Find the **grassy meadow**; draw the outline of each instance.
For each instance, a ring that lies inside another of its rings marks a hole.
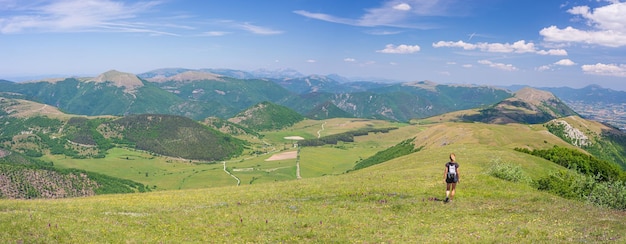
[[[525,154],[490,146],[454,144],[443,148],[427,149],[375,166],[346,174],[258,184],[182,190],[162,191],[138,194],[108,195],[81,198],[48,200],[0,200],[0,240],[5,243],[83,243],[87,242],[132,243],[228,242],[233,243],[257,242],[314,243],[412,243],[453,242],[480,243],[521,241],[525,243],[544,242],[626,242],[626,213],[599,208],[574,201],[566,200],[537,190],[523,183],[512,183],[489,176],[486,171],[494,159],[519,165],[528,173],[532,169],[545,171],[559,168],[552,163]],[[443,166],[449,152],[456,152],[460,166],[461,180],[455,200],[447,204],[436,200],[444,197]]]
[[[307,178],[341,174],[352,168],[358,160],[369,157],[379,151],[396,144],[422,128],[406,125],[377,120],[353,119],[333,119],[324,121],[305,120],[286,130],[265,133],[263,141],[259,141],[252,147],[261,148],[266,148],[267,154],[255,156],[245,152],[241,157],[226,161],[227,169],[234,175],[239,178],[242,184],[251,184],[267,182],[272,182],[296,179],[296,159],[289,159],[274,161],[266,161],[274,154],[297,150],[292,146],[292,141],[283,139],[288,136],[301,136],[305,138],[316,138],[318,133],[322,136],[351,131],[367,127],[381,128],[390,127],[399,127],[399,130],[393,130],[388,133],[373,133],[367,136],[360,136],[355,138],[356,143],[342,143],[320,147],[302,148],[300,154],[301,176]],[[48,162],[53,162],[56,167],[83,169],[139,182],[150,187],[153,191],[165,190],[191,189],[222,186],[230,186],[237,185],[237,180],[226,173],[222,162],[200,162],[168,157],[155,156],[145,152],[122,148],[114,148],[108,151],[105,158],[81,159],[75,159],[61,155],[45,155],[42,159]]]
[[[114,149],[103,159],[73,160],[60,157],[45,159],[55,161],[55,166],[88,169],[157,186],[153,192],[64,199],[30,200],[0,200],[0,242],[9,243],[366,243],[511,243],[626,242],[626,213],[565,199],[536,189],[527,183],[514,183],[490,176],[487,171],[496,163],[506,163],[519,166],[525,175],[535,180],[562,168],[546,160],[513,150],[516,146],[537,148],[568,145],[547,132],[541,125],[489,125],[477,123],[434,123],[425,125],[402,125],[388,133],[377,133],[355,138],[355,142],[319,147],[304,147],[300,151],[301,180],[295,180],[295,159],[265,161],[272,155],[248,156],[226,162],[228,169],[242,181],[241,185],[236,187],[236,180],[224,172],[222,163],[199,164],[165,158],[125,149]],[[416,146],[424,146],[423,150],[364,169],[345,173],[359,159],[368,157],[403,140],[414,137]],[[324,121],[304,121],[285,131],[268,133],[264,139],[283,151],[296,150],[286,146],[283,137],[297,135],[307,138],[317,135]],[[456,152],[461,179],[455,199],[446,205],[441,201],[445,196],[444,165],[450,152]],[[367,126],[389,127],[385,123],[345,120],[325,120],[323,133],[337,133]]]

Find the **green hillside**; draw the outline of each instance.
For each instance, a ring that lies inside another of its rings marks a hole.
[[[1,117],[12,133],[2,138],[21,136],[24,151],[37,143],[35,132],[65,133],[75,146],[101,145],[94,131],[113,144],[131,146],[107,149],[105,157],[84,159],[41,151],[41,158],[59,170],[79,169],[85,172],[96,172],[148,186],[153,192],[33,201],[0,199],[0,241],[10,243],[166,242],[297,243],[392,243],[468,242],[473,243],[544,242],[626,242],[626,184],[614,178],[619,170],[612,162],[596,162],[585,150],[558,136],[543,124],[456,122],[481,112],[473,110],[413,121],[409,124],[377,120],[350,118],[319,120],[295,120],[275,129],[259,132],[260,136],[245,132],[237,136],[251,140],[245,146],[235,139],[187,118],[177,116],[148,114],[102,119],[65,119]],[[456,153],[461,177],[455,200],[444,205],[445,187],[442,175],[449,153]],[[186,153],[203,151],[241,152],[239,156],[217,164],[194,164]],[[325,140],[348,134],[350,139],[295,148],[293,138],[302,137],[306,141]],[[578,166],[559,162],[563,155],[572,155]],[[207,120],[216,127],[230,131],[238,127]],[[240,119],[263,117],[251,109]],[[188,158],[163,157],[141,150],[148,150],[163,155],[177,154]],[[218,139],[200,147],[193,142]],[[282,113],[265,113],[282,118]],[[276,106],[279,112],[292,110]],[[606,176],[594,178],[598,171]],[[22,122],[34,119],[28,126]],[[9,139],[4,145],[13,145]]]
[[[552,120],[546,124],[546,128],[553,134],[559,137],[565,141],[573,145],[584,149],[591,154],[601,159],[617,163],[626,171],[626,133],[613,127],[597,122],[583,119],[577,116],[570,116],[564,118]]]
[[[508,91],[489,87],[469,86],[441,85],[426,81],[397,84],[388,84],[369,82],[341,83],[329,77],[317,76],[294,79],[241,79],[219,75],[200,70],[166,69],[142,75],[146,79],[141,79],[135,75],[112,70],[95,77],[52,79],[22,83],[0,82],[0,93],[7,97],[25,99],[57,107],[68,113],[93,116],[97,115],[164,114],[185,116],[199,121],[209,117],[217,117],[227,119],[259,103],[268,102],[287,107],[302,115],[318,119],[341,117],[350,117],[391,120],[405,122],[415,118],[423,118],[457,110],[489,106],[511,96]],[[234,72],[230,74],[239,77]]]
[[[268,102],[261,102],[239,113],[228,120],[233,123],[238,124],[253,130],[258,131],[279,130],[291,126],[305,118],[296,112],[286,107]]]
[[[270,101],[274,102],[283,100],[292,95],[289,91],[271,81],[263,79],[249,79],[245,80],[226,77],[219,77],[214,75],[210,78],[206,77],[209,73],[195,72],[196,73],[188,72],[169,78],[164,78],[158,82],[150,82],[161,89],[175,95],[180,99],[207,109],[206,111],[190,111],[189,117],[199,120],[211,116],[223,118],[229,118],[235,115],[239,112],[259,103],[266,101]]]
[[[0,105],[0,121],[4,126],[0,128],[0,141],[2,146],[25,154],[29,156],[40,157],[46,154],[59,155],[75,158],[104,158],[108,150],[116,146],[129,147],[143,150],[162,155],[191,160],[202,160],[207,161],[222,160],[239,155],[243,152],[244,142],[229,135],[208,127],[187,117],[168,115],[130,115],[122,117],[92,117],[76,116],[59,113],[50,114],[41,112],[46,111],[49,106],[41,104],[33,105],[34,103],[23,100],[2,98]],[[22,114],[30,114],[22,118]],[[35,110],[31,107],[40,107]]]
[[[330,176],[285,182],[191,190],[167,191],[138,194],[115,195],[59,200],[24,201],[16,200],[1,200],[0,228],[4,230],[0,235],[3,242],[272,242],[339,242],[343,243],[364,242],[380,242],[419,243],[446,242],[499,243],[515,241],[530,242],[623,242],[626,237],[626,216],[621,212],[595,207],[542,192],[522,183],[514,183],[490,176],[487,172],[494,160],[519,165],[529,175],[540,175],[559,168],[545,160],[496,146],[456,143],[443,147],[433,147],[375,166],[340,176]],[[448,205],[437,200],[444,196],[442,177],[443,166],[450,151],[457,154],[462,177],[455,200]]]
[[[353,115],[339,108],[334,104],[330,102],[326,102],[318,105],[306,114],[306,118],[316,119],[320,120],[334,118],[349,118],[353,117]]]
[[[101,128],[102,131],[112,131],[110,139],[116,142],[126,144],[134,145],[137,149],[144,150],[162,155],[174,157],[178,157],[191,160],[201,160],[208,161],[223,160],[231,157],[240,155],[243,150],[243,146],[244,142],[228,135],[207,127],[195,121],[185,117],[168,115],[144,114],[140,115],[131,115],[103,124],[105,128]]]
[[[64,169],[54,168],[52,163],[33,159],[18,153],[7,150],[0,149],[0,199],[24,199],[47,198],[59,198],[93,196],[99,194],[111,194],[128,193],[150,191],[144,185],[133,181],[109,176],[97,173],[74,169]]]
[[[559,99],[549,92],[526,87],[516,92],[513,97],[508,98],[490,106],[479,110],[480,114],[467,115],[463,115],[463,120],[490,123],[496,123],[500,124],[513,123],[542,124],[554,119],[578,114]]]

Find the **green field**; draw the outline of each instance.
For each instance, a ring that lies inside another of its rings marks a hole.
[[[296,180],[296,159],[290,159],[274,161],[266,161],[270,156],[284,152],[297,150],[292,145],[293,141],[283,139],[288,136],[298,135],[307,138],[316,138],[311,135],[319,133],[323,136],[369,127],[382,128],[395,126],[401,128],[387,133],[373,133],[367,136],[355,137],[355,143],[342,143],[320,147],[302,148],[300,153],[301,177],[306,178],[341,174],[352,168],[357,161],[372,155],[407,138],[410,134],[422,130],[417,127],[375,120],[351,119],[333,119],[326,121],[305,120],[286,130],[266,133],[263,139],[264,145],[259,141],[252,147],[263,148],[270,153],[257,156],[246,154],[240,157],[226,161],[227,168],[234,175],[240,179],[242,185],[269,182],[292,180]],[[53,162],[57,167],[82,169],[139,182],[148,186],[153,190],[175,190],[237,185],[237,180],[226,173],[222,162],[200,162],[168,157],[155,156],[145,152],[123,148],[115,148],[108,151],[105,158],[85,159],[75,159],[60,155],[45,155],[42,160]]]
[[[269,133],[262,139],[276,150],[260,157],[247,155],[226,162],[227,170],[241,180],[241,185],[225,172],[223,163],[208,164],[155,156],[142,152],[125,149],[111,149],[105,159],[74,160],[61,156],[45,158],[56,166],[86,169],[136,181],[156,187],[153,192],[64,199],[30,200],[0,200],[0,242],[7,243],[364,243],[511,243],[626,242],[626,214],[622,211],[613,210],[559,197],[537,189],[526,182],[514,183],[493,177],[487,172],[496,163],[505,163],[521,167],[524,175],[536,180],[563,168],[549,161],[513,150],[517,147],[546,148],[555,145],[567,147],[566,143],[549,133],[540,125],[490,125],[479,123],[444,123],[424,125],[402,125],[388,133],[374,133],[356,138],[354,143],[300,148],[300,162],[302,179],[296,180],[296,159],[266,161],[273,155],[297,150],[282,138],[291,135],[309,136],[317,133],[323,121],[305,121],[285,131]],[[364,169],[346,173],[357,161],[409,138],[415,138],[416,147],[424,146],[423,150]],[[444,205],[443,166],[451,152],[456,153],[460,166],[461,181],[454,201]],[[339,133],[368,126],[386,127],[389,123],[342,120],[328,120],[322,133]]]
[[[525,172],[554,170],[559,167],[547,161],[514,151],[486,145],[470,145],[459,143],[440,148],[427,149],[376,166],[346,174],[258,184],[118,195],[105,195],[81,198],[48,200],[0,200],[0,241],[7,243],[84,243],[88,242],[109,243],[225,243],[267,242],[274,243],[430,243],[436,242],[493,243],[507,243],[518,240],[524,243],[607,242],[623,243],[626,239],[626,214],[560,198],[537,190],[523,183],[513,183],[495,178],[485,172],[494,159],[522,166]],[[443,166],[450,151],[457,154],[462,176],[456,199],[447,205],[431,199],[444,197]]]

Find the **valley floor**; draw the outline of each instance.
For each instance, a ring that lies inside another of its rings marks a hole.
[[[529,243],[610,242],[621,243],[626,241],[626,213],[592,206],[554,196],[537,190],[523,183],[512,183],[489,176],[486,172],[491,158],[522,165],[525,170],[555,168],[544,161],[528,155],[490,146],[455,144],[439,148],[425,150],[372,167],[339,176],[328,176],[292,181],[225,187],[171,191],[52,200],[0,200],[0,242],[9,243],[205,243],[248,243],[437,243],[507,243],[514,242]],[[442,179],[443,166],[450,152],[457,153],[462,178],[455,201],[446,205],[432,198],[443,198],[445,189]]]

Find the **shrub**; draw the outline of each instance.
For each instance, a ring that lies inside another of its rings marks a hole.
[[[622,210],[626,210],[626,182],[615,181],[613,182],[602,182],[595,185],[590,194],[587,198],[588,201],[597,205]]]
[[[592,177],[588,177],[573,170],[561,170],[537,181],[537,189],[547,191],[566,198],[580,200],[584,200],[591,192],[596,182]]]
[[[489,175],[508,181],[515,182],[530,183],[532,181],[522,170],[521,166],[514,164],[501,162],[500,159],[494,159],[488,171]]]
[[[572,170],[563,170],[548,176],[537,181],[537,189],[544,190],[566,198],[585,201],[595,205],[621,210],[626,210],[626,182],[622,181],[598,181],[598,177],[587,176],[576,172]]]

